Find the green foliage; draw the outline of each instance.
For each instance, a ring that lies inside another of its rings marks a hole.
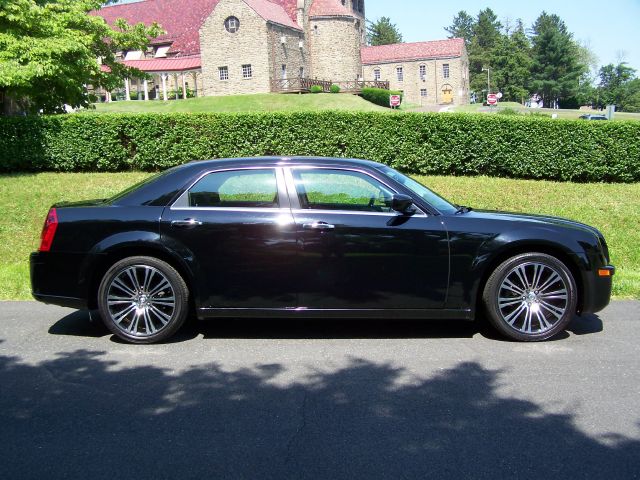
[[[339,85],[333,84],[330,87],[330,93],[340,93],[341,90]]]
[[[106,2],[98,0],[0,0],[0,92],[20,101],[24,109],[34,112],[56,113],[63,111],[64,103],[76,107],[88,105],[88,99],[84,85],[103,86],[110,89],[122,84],[122,79],[129,76],[144,77],[143,73],[116,62],[115,53],[120,50],[144,50],[150,39],[163,32],[156,23],[149,27],[141,23],[133,26],[120,19],[112,29],[102,18],[88,13],[99,8]],[[97,58],[110,68],[109,73],[101,70]]]
[[[388,164],[410,173],[461,175],[485,175],[501,177],[584,181],[640,182],[640,122],[582,122],[511,116],[459,114],[404,114],[357,112],[298,112],[294,113],[224,114],[82,114],[59,116],[0,118],[0,172],[45,171],[108,171],[159,170],[197,159],[268,155],[309,155],[368,158]]]
[[[617,65],[610,64],[602,67],[599,72],[600,79],[597,91],[596,107],[602,108],[609,104],[615,104],[618,111],[637,111],[640,106],[640,80],[636,78],[636,71],[624,62],[622,62]]]
[[[322,93],[323,91],[323,87],[319,85],[312,85],[310,88],[309,92],[313,94]]]
[[[402,100],[402,93],[398,91],[392,91],[384,89],[374,88],[363,88],[361,93],[361,97],[370,102],[384,107],[390,108],[390,95],[400,95]]]
[[[465,40],[465,44],[469,49],[474,33],[474,26],[475,22],[474,18],[462,9],[454,18],[452,25],[448,27],[445,27],[445,31],[449,34],[448,38],[461,38]]]
[[[374,46],[401,43],[403,39],[401,34],[395,24],[392,24],[389,17],[382,17],[375,22],[370,22],[367,29],[368,40],[370,45]]]

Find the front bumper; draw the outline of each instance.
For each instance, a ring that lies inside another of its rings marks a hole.
[[[610,302],[612,287],[612,279],[615,273],[615,266],[607,265],[590,271],[587,271],[584,276],[584,288],[582,305],[580,309],[580,313],[594,313],[603,310]],[[607,272],[607,274],[601,274],[600,271]]]

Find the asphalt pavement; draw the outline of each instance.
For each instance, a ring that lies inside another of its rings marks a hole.
[[[54,478],[113,479],[263,478],[286,479],[563,478],[640,478],[640,302],[618,301],[599,314],[575,318],[566,334],[545,343],[525,344],[501,340],[481,323],[396,321],[219,320],[203,323],[192,321],[171,343],[148,346],[127,345],[115,339],[100,323],[91,323],[87,313],[29,302],[0,302],[0,479]]]

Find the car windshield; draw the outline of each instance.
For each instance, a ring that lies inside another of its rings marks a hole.
[[[442,213],[451,214],[456,213],[457,207],[452,204],[418,182],[395,170],[387,166],[384,166],[379,169],[385,174],[404,186],[420,197],[435,208]]]

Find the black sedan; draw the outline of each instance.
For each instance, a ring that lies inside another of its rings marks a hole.
[[[593,227],[561,218],[473,210],[450,203],[414,180],[385,165],[369,161],[348,159],[267,157],[194,162],[164,171],[112,198],[54,205],[47,215],[39,251],[31,254],[31,277],[33,297],[43,302],[81,309],[98,309],[105,324],[116,335],[133,343],[150,343],[167,339],[179,329],[191,311],[199,318],[234,317],[442,318],[472,320],[482,309],[499,332],[515,340],[541,341],[561,332],[576,313],[601,311],[609,302],[614,271],[603,235]]]

